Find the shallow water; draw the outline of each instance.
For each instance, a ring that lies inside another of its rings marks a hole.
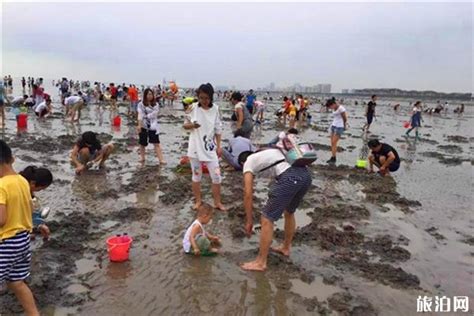
[[[422,138],[437,142],[405,140],[402,136],[408,103],[402,103],[402,113],[394,113],[390,107],[381,105],[377,108],[378,116],[371,129],[373,133],[397,149],[403,161],[400,170],[394,174],[398,192],[407,199],[420,201],[422,205],[410,213],[402,212],[396,205],[387,205],[386,209],[367,201],[362,185],[337,178],[324,177],[315,171],[313,182],[317,191],[308,193],[308,199],[327,205],[340,198],[342,203],[363,205],[371,212],[368,219],[350,221],[368,238],[387,234],[396,239],[401,235],[409,240],[403,247],[411,253],[410,260],[394,264],[419,278],[421,289],[400,289],[367,279],[348,269],[338,269],[323,262],[333,252],[303,243],[294,245],[290,265],[303,268],[315,278],[310,282],[281,266],[270,266],[266,273],[251,273],[242,271],[237,264],[254,256],[253,250],[258,247],[258,233],[249,239],[233,239],[227,214],[216,214],[209,229],[222,237],[224,254],[211,258],[195,258],[181,253],[182,234],[195,217],[191,207],[189,176],[177,176],[173,170],[180,156],[187,154],[182,145],[186,138],[180,126],[182,111],[166,109],[163,118],[161,139],[168,165],[159,167],[151,149],[147,150],[146,167],[139,166],[134,126],[128,126],[126,117],[118,130],[111,127],[108,112],[98,113],[93,105],[84,111],[84,120],[79,124],[64,123],[60,117],[40,122],[30,115],[27,131],[17,135],[13,115],[9,112],[5,134],[14,150],[16,158],[15,168],[19,170],[29,164],[47,165],[59,181],[38,195],[53,211],[48,220],[59,218],[59,213],[89,215],[93,223],[88,231],[95,237],[86,240],[87,248],[75,262],[75,270],[64,292],[76,295],[88,291],[86,299],[67,307],[51,304],[42,310],[45,315],[63,315],[70,312],[82,315],[164,315],[203,314],[220,315],[226,313],[234,315],[315,315],[318,310],[312,310],[301,300],[315,297],[327,307],[327,300],[336,292],[346,292],[366,298],[380,315],[415,315],[417,295],[466,295],[471,297],[471,311],[474,297],[472,278],[474,247],[461,241],[467,236],[473,236],[472,199],[472,107],[468,106],[463,118],[453,114],[424,117],[426,127],[421,128]],[[55,137],[62,135],[76,136],[88,130],[110,134],[122,147],[109,163],[107,171],[95,171],[77,178],[68,161],[68,150],[46,152],[16,146],[16,139],[33,135]],[[338,163],[352,166],[360,155],[366,154],[364,138],[360,129],[363,124],[363,106],[348,105],[350,128],[338,145],[346,149],[338,155]],[[125,232],[135,238],[130,254],[131,261],[119,264],[109,262],[104,250],[106,236]],[[229,206],[241,205],[241,198],[232,188],[233,175],[224,174],[223,201]],[[150,208],[151,216],[130,220],[110,216],[111,212],[128,208]],[[254,143],[263,143],[274,137],[276,125],[272,116],[253,136]],[[325,145],[329,144],[327,133],[303,127],[301,135],[304,139]],[[432,150],[446,155],[468,160],[454,166],[443,164],[436,158],[421,155]],[[171,192],[167,181],[183,177],[183,184],[172,188],[180,197],[174,205],[162,201]],[[304,227],[312,221],[308,214],[316,205],[301,207],[297,215],[298,227]],[[314,125],[327,128],[330,114],[317,112],[312,110]],[[258,198],[265,200],[268,180],[258,180]],[[440,152],[439,145],[459,145],[462,153]],[[447,135],[459,135],[468,138],[468,143],[448,142]],[[147,179],[147,185],[134,193],[134,179]],[[322,282],[327,275],[336,275],[341,278],[333,286]],[[328,150],[319,150],[318,164],[324,164],[330,155]],[[424,230],[434,226],[445,239],[438,240]],[[206,200],[212,200],[207,179],[203,183],[203,194]],[[224,139],[231,136],[230,122],[225,121]],[[223,103],[224,115],[229,116],[230,105]],[[47,263],[49,258],[36,256],[35,261]],[[104,218],[95,222],[91,215],[100,215]],[[35,240],[34,247],[41,247],[42,240]],[[282,230],[282,220],[275,225]],[[275,102],[269,106],[274,108],[280,104]],[[149,177],[143,177],[143,169]],[[380,104],[389,103],[381,99]]]

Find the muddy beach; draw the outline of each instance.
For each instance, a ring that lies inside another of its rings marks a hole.
[[[474,223],[472,217],[472,106],[461,118],[454,114],[426,116],[420,142],[403,138],[403,122],[407,119],[408,102],[401,102],[401,113],[395,113],[382,99],[372,133],[396,148],[402,160],[401,169],[391,178],[382,178],[354,167],[356,160],[367,155],[367,137],[362,134],[363,106],[347,105],[350,128],[339,143],[338,166],[330,167],[324,163],[330,156],[327,131],[331,115],[312,110],[313,126],[300,128],[302,138],[315,144],[320,159],[312,166],[313,184],[297,214],[297,230],[290,259],[276,254],[270,254],[268,270],[264,273],[250,273],[240,270],[239,263],[255,257],[258,246],[259,229],[251,239],[244,237],[241,174],[225,172],[222,187],[223,202],[229,207],[228,213],[217,213],[209,229],[223,240],[223,254],[213,258],[196,258],[182,254],[181,243],[184,231],[193,219],[190,175],[175,168],[186,151],[187,136],[181,128],[183,113],[180,109],[164,109],[161,118],[161,138],[168,165],[158,166],[152,150],[148,148],[146,165],[142,167],[138,161],[136,128],[123,115],[121,128],[111,128],[108,112],[102,113],[92,104],[84,113],[84,120],[79,124],[65,123],[60,113],[40,123],[30,114],[27,131],[17,132],[13,115],[9,113],[3,137],[11,146],[16,157],[15,169],[19,170],[30,164],[49,166],[55,177],[53,185],[37,196],[53,210],[47,221],[53,233],[49,242],[37,237],[33,243],[33,264],[29,282],[43,315],[189,315],[378,315],[416,315],[416,298],[420,295],[470,296],[473,309],[474,292],[472,287]],[[116,150],[105,170],[93,170],[79,177],[75,176],[67,155],[78,135],[88,130],[97,132],[102,142],[114,142]],[[120,264],[109,262],[105,242],[107,237],[126,232],[134,238],[130,261]],[[280,103],[274,102],[267,111],[268,120],[255,130],[252,141],[263,145],[275,136],[280,127],[271,113]],[[0,289],[0,315],[16,315],[22,310],[11,294]],[[259,211],[264,204],[268,190],[267,180],[259,179],[256,192],[254,222],[258,227]],[[283,220],[276,222],[275,243],[283,239]],[[207,201],[211,199],[210,182],[207,177],[203,184],[203,195]],[[231,136],[231,123],[225,118],[224,140]],[[230,117],[230,105],[220,101],[224,117]],[[55,99],[54,108],[61,107]]]

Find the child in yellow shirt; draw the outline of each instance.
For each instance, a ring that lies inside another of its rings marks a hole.
[[[7,282],[8,289],[12,290],[23,307],[27,316],[35,315],[39,315],[32,292],[24,281],[30,274],[31,253],[30,246],[30,233],[32,229],[32,206],[30,190],[28,182],[20,175],[16,173],[12,166],[14,160],[10,147],[2,140],[0,140],[0,283]]]

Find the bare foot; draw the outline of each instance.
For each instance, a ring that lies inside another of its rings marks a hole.
[[[166,165],[167,163],[167,162],[163,160],[163,161],[158,162],[161,164],[159,165]]]
[[[285,248],[281,246],[279,247],[271,247],[271,249],[272,251],[280,254],[284,256],[289,257],[290,255],[290,251],[286,249],[283,249]]]
[[[223,212],[227,211],[227,210],[222,203],[217,203],[219,204],[215,204],[214,208],[219,210],[221,211],[225,211]]]
[[[193,207],[193,208],[191,209],[196,210],[202,205],[202,202],[196,202]]]
[[[256,261],[251,261],[253,262],[249,262],[241,264],[240,266],[243,270],[250,271],[260,271],[262,272],[266,270],[266,265],[264,265]]]

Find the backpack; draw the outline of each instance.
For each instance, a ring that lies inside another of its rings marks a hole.
[[[309,165],[317,160],[317,156],[316,151],[311,143],[303,142],[299,141],[296,135],[292,134],[288,134],[282,133],[279,138],[279,140],[274,146],[280,150],[284,155],[286,160],[291,166],[295,166],[300,167]]]

